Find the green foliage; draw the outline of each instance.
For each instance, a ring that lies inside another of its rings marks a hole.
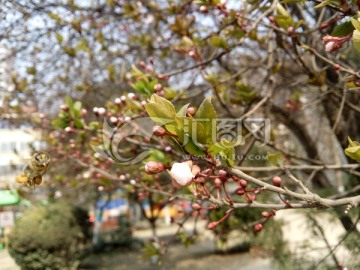
[[[351,158],[359,162],[360,162],[360,143],[356,141],[353,141],[349,138],[348,138],[349,144],[348,148],[345,149],[345,154]]]
[[[52,126],[55,127],[64,129],[65,128],[71,126],[72,121],[73,122],[75,127],[80,129],[84,127],[84,124],[82,119],[81,118],[82,103],[79,101],[74,102],[68,95],[65,99],[65,105],[69,108],[67,112],[63,111],[60,112],[57,118],[52,121]]]
[[[360,31],[356,30],[353,33],[353,42],[354,48],[358,51],[360,51]]]
[[[351,21],[347,21],[345,22],[340,24],[335,27],[331,34],[331,36],[340,37],[344,37],[350,35],[355,29],[352,22]]]
[[[232,103],[238,104],[242,104],[246,102],[251,102],[257,95],[257,93],[251,87],[247,86],[241,82],[236,82],[235,84],[236,88],[233,95],[231,99]]]
[[[209,40],[209,44],[214,47],[219,48],[221,48],[226,49],[228,46],[228,44],[226,40],[220,36],[219,35],[216,35],[212,36]]]
[[[279,152],[275,152],[277,153],[268,153],[268,160],[269,164],[276,166],[280,166],[284,165],[285,161],[285,157],[283,153]]]
[[[294,26],[294,22],[292,17],[291,17],[289,12],[280,4],[277,4],[276,8],[277,14],[275,17],[275,20],[280,27],[287,30],[289,27]]]
[[[9,250],[11,255],[22,269],[26,270],[41,269],[75,269],[79,262],[81,251],[89,236],[88,230],[87,215],[84,211],[70,206],[64,203],[59,203],[55,202],[45,206],[43,205],[37,206],[26,211],[17,221],[10,236],[10,245]]]
[[[153,93],[145,107],[146,111],[153,121],[157,124],[165,127],[168,132],[176,136],[172,138],[188,153],[197,156],[203,156],[208,153],[215,157],[218,155],[230,165],[233,165],[234,153],[234,147],[243,144],[245,141],[238,140],[231,142],[223,138],[218,142],[216,137],[217,135],[217,114],[210,98],[206,98],[199,107],[194,117],[185,113],[189,105],[190,104],[186,104],[177,111],[171,102]]]

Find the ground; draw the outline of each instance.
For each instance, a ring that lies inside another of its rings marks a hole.
[[[103,269],[126,270],[130,269],[135,270],[148,270],[163,269],[186,270],[192,269],[193,270],[223,269],[232,270],[256,270],[273,269],[270,258],[263,258],[251,253],[242,253],[223,255],[215,254],[213,242],[209,241],[203,241],[187,248],[178,244],[171,247],[161,266],[151,265],[150,259],[143,259],[139,258],[139,253],[125,251],[123,252],[116,251],[105,255],[94,256],[90,261],[94,263],[99,263],[102,267],[91,268],[94,269]],[[87,266],[81,269],[90,269],[92,264],[88,264]]]
[[[141,253],[127,250],[117,250],[106,252],[100,255],[93,255],[86,259],[83,270],[87,269],[142,270],[169,269],[180,270],[224,269],[229,270],[241,269],[244,270],[270,270],[274,269],[270,259],[254,249],[249,252],[243,253],[234,253],[226,255],[215,254],[214,242],[210,237],[211,233],[203,227],[206,224],[199,223],[198,231],[205,232],[201,240],[188,248],[178,244],[171,246],[162,266],[157,266],[151,265],[149,259],[144,260],[139,257]],[[312,257],[315,261],[319,261],[328,253],[328,249],[324,246],[324,242],[317,238],[312,236],[306,226],[307,223],[304,215],[295,210],[279,211],[276,218],[282,220],[284,224],[283,228],[284,238],[289,244],[290,250],[295,253],[300,247],[304,246],[303,250],[307,256]],[[331,246],[335,246],[344,232],[344,230],[338,221],[323,213],[316,217],[324,227],[324,231]],[[355,264],[356,258],[348,251],[342,248],[337,248],[335,252],[340,262],[350,269],[354,269],[351,266]],[[2,250],[0,253],[0,270],[20,270],[6,251]],[[162,227],[158,232],[160,237],[167,235],[173,235],[177,227],[171,226],[169,227]],[[141,239],[148,239],[151,235],[151,230],[139,230],[134,232],[135,237]],[[329,256],[328,261],[333,264]],[[266,233],[266,229],[261,233]],[[307,245],[303,245],[304,241]]]

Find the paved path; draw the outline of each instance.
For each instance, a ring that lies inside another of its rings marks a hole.
[[[3,270],[20,270],[20,267],[17,266],[15,262],[6,250],[0,250],[0,269]]]

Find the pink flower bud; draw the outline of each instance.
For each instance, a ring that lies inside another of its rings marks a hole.
[[[63,104],[60,106],[60,109],[65,112],[68,112],[69,111],[69,107],[67,105]]]
[[[195,51],[191,50],[190,50],[188,54],[190,57],[195,57],[196,55]]]
[[[263,225],[261,224],[256,224],[254,227],[254,232],[257,233],[261,231],[262,231],[263,227]]]
[[[243,179],[242,178],[239,182],[240,186],[244,188],[248,187],[247,186],[247,181]]]
[[[251,204],[254,200],[255,202],[256,196],[255,194],[254,194],[249,194],[248,196],[248,200]]]
[[[235,190],[235,194],[240,195],[244,195],[245,194],[245,190],[241,187]]]
[[[161,84],[157,84],[154,86],[154,90],[157,92],[161,90],[162,90],[162,85]]]
[[[272,184],[275,186],[280,187],[282,182],[282,181],[281,177],[277,176],[274,176],[272,179]]]
[[[219,188],[221,186],[222,182],[223,181],[219,178],[215,178],[214,183],[216,188]]]
[[[198,175],[196,174],[200,173],[201,169],[198,165],[193,165],[191,169],[193,175]]]
[[[325,50],[329,52],[334,51],[332,50],[336,49],[336,43],[332,41],[328,42],[325,46]]]
[[[145,168],[145,172],[148,174],[156,174],[162,172],[165,168],[165,167],[162,163],[154,161],[150,161],[146,163]]]
[[[65,128],[65,132],[70,133],[74,132],[74,129],[73,128],[68,126],[68,127]]]
[[[82,109],[81,111],[81,115],[82,117],[86,117],[88,113],[89,112],[85,109]]]
[[[166,130],[160,126],[154,126],[152,130],[152,131],[155,136],[159,136],[161,137],[166,135]]]
[[[227,172],[223,170],[219,170],[218,175],[218,176],[222,178],[226,178],[228,175],[228,173]]]
[[[207,227],[209,230],[213,230],[217,227],[219,223],[217,222],[210,222]]]
[[[198,211],[202,209],[201,205],[200,205],[196,203],[195,203],[191,205],[192,209],[196,211]]]
[[[111,117],[110,118],[110,122],[113,124],[117,124],[118,120],[118,118],[113,116]]]
[[[121,105],[122,101],[120,98],[116,98],[115,101],[116,106],[117,105]]]
[[[208,12],[208,8],[206,6],[202,5],[202,7],[201,5],[199,10],[201,11],[199,12],[206,13]]]

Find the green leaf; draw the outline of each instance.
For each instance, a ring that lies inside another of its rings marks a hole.
[[[204,128],[203,124],[197,121],[193,118],[184,118],[184,122],[183,126],[185,130],[183,131],[186,133],[191,137],[193,142],[197,145],[200,146],[206,144],[208,140],[207,135]]]
[[[345,149],[345,154],[350,157],[350,158],[359,162],[360,162],[360,143],[356,141],[352,141],[348,136],[349,145],[348,148]]]
[[[59,15],[54,13],[48,13],[48,16],[52,19],[57,21],[57,22],[61,21],[61,19]]]
[[[176,116],[176,111],[172,103],[169,101],[155,94],[153,94],[150,98],[148,103],[144,106],[148,114],[154,122],[160,125],[164,125],[173,123],[177,117]]]
[[[283,165],[285,161],[285,157],[284,156],[281,152],[276,152],[278,153],[268,153],[268,162],[273,165],[278,166],[279,166]]]
[[[275,21],[277,22],[279,26],[286,30],[291,26],[294,26],[294,22],[288,11],[280,4],[277,4],[276,8],[277,14],[275,17]]]
[[[360,162],[360,146],[355,146],[357,147],[349,147],[345,149],[345,154],[351,158],[359,162]]]
[[[195,115],[196,119],[200,120],[200,121],[204,127],[205,133],[208,139],[208,141],[211,141],[213,133],[214,132],[216,132],[216,125],[217,115],[210,98],[206,98],[201,104],[198,109]]]
[[[66,96],[65,99],[65,104],[70,108],[68,109],[73,109],[74,105],[73,101],[70,96]]]
[[[229,166],[233,166],[235,157],[235,152],[234,148],[228,148],[226,149],[225,149],[219,153],[222,158],[225,159],[225,160]]]
[[[169,101],[164,98],[161,97],[155,94],[154,94],[150,97],[150,101],[156,104],[162,105],[168,109],[170,114],[173,115],[174,118],[176,114],[176,111],[174,105]]]
[[[353,32],[355,28],[352,22],[351,21],[347,21],[343,23],[340,23],[342,24],[336,26],[333,31],[332,30],[331,36],[339,37],[343,37],[347,36]]]
[[[326,0],[321,3],[315,6],[314,8],[320,8],[330,4],[332,0]]]
[[[360,52],[360,31],[356,30],[354,30],[353,35],[353,44],[356,50]]]
[[[74,104],[74,109],[78,111],[80,111],[82,106],[82,105],[80,101],[76,101]]]
[[[288,11],[280,4],[278,3],[276,6],[276,8],[277,14],[285,17],[290,17],[290,15]]]
[[[148,158],[146,159],[149,161],[157,161],[162,163],[166,162],[165,154],[163,152],[156,149],[150,149],[150,154]]]
[[[153,103],[147,103],[145,106],[145,108],[148,114],[153,121],[157,124],[162,126],[163,125],[169,124],[174,122],[174,116],[164,105]]]
[[[274,17],[277,24],[282,28],[287,30],[289,27],[294,26],[294,23],[292,18],[287,16],[279,15],[277,15]]]
[[[235,142],[232,142],[224,138],[223,137],[220,141],[220,142],[215,143],[209,147],[207,151],[212,155],[215,156],[222,151],[227,150],[225,149],[233,148],[239,145],[242,145],[246,142],[243,140]]]
[[[82,129],[84,126],[83,122],[78,118],[74,118],[74,121],[73,119],[76,128]]]
[[[360,31],[360,21],[358,19],[352,18],[351,17],[351,22],[353,26],[356,30]]]
[[[188,153],[192,155],[198,156],[202,156],[205,155],[204,151],[193,142],[191,138],[186,135],[185,134],[187,142],[184,148],[186,151]]]
[[[228,45],[227,41],[218,35],[213,35],[215,36],[211,36],[209,40],[209,44],[214,47],[218,48],[222,48],[224,49],[228,47]]]
[[[97,121],[93,121],[88,124],[91,130],[98,130],[100,127],[99,123]]]
[[[62,129],[66,127],[67,125],[61,118],[57,118],[53,120],[52,119],[51,125],[56,128],[60,128]]]
[[[285,4],[290,3],[304,3],[307,1],[305,0],[282,0],[284,1],[280,1]]]
[[[154,92],[150,90],[152,89],[149,89],[147,79],[142,79],[140,80],[139,80],[135,83],[131,84],[131,87],[136,91],[141,94],[146,95],[148,95]]]
[[[177,116],[182,117],[186,117],[186,113],[189,106],[189,102],[188,104],[186,104],[180,108],[178,112],[177,111]]]
[[[237,82],[235,83],[236,89],[232,98],[231,99],[232,102],[237,104],[241,104],[244,102],[249,102],[253,100],[257,95],[257,93],[251,88],[247,86],[241,82]]]
[[[348,137],[349,147],[353,147],[360,146],[360,143],[356,141],[352,141],[350,137]]]

